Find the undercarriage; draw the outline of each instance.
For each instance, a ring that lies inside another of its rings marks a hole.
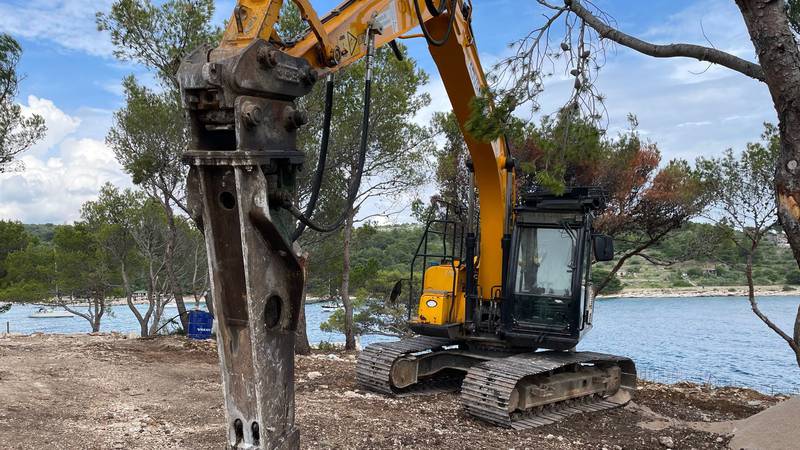
[[[466,342],[425,336],[417,336],[392,343],[379,343],[368,346],[359,357],[357,365],[357,381],[366,389],[394,396],[400,396],[461,390],[461,402],[470,415],[500,426],[521,429],[550,424],[577,413],[598,411],[624,405],[630,400],[636,383],[635,364],[629,358],[590,352],[543,351],[521,353],[480,350],[471,350]]]

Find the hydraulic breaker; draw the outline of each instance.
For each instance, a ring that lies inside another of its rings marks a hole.
[[[272,449],[295,448],[299,447],[299,433],[294,424],[294,342],[300,309],[304,277],[298,258],[299,248],[290,241],[295,221],[282,206],[294,198],[296,173],[303,161],[303,154],[296,149],[296,129],[305,123],[305,115],[296,109],[294,99],[309,92],[318,77],[307,61],[278,51],[265,41],[256,40],[244,48],[224,51],[201,48],[191,54],[182,64],[179,73],[183,103],[189,118],[190,145],[183,158],[190,166],[187,188],[189,209],[204,233],[207,246],[226,414],[228,449]]]

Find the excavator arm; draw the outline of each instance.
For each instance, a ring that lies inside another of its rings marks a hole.
[[[470,24],[471,4],[458,0],[423,0],[347,0],[321,19],[306,0],[293,0],[311,30],[296,42],[285,42],[275,30],[282,4],[281,0],[239,0],[218,47],[197,49],[184,60],[179,71],[183,102],[189,119],[190,145],[183,158],[191,166],[187,185],[191,215],[204,231],[208,254],[224,393],[229,448],[244,449],[297,448],[300,440],[294,423],[293,350],[305,275],[300,249],[291,239],[296,219],[288,205],[295,201],[297,173],[305,159],[296,146],[296,131],[308,120],[297,108],[294,100],[309,93],[317,80],[369,55],[372,49],[386,45],[422,24],[457,119],[463,127],[470,113],[470,100],[486,86]],[[502,284],[502,240],[508,233],[513,177],[508,151],[503,140],[488,143],[477,141],[464,133],[473,164],[480,203],[480,266],[477,290],[484,296]]]

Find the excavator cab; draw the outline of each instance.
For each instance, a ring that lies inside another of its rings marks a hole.
[[[420,271],[419,290],[412,288],[409,302],[417,301],[416,316],[410,323],[411,330],[423,335],[485,341],[493,338],[510,348],[530,350],[540,349],[563,350],[574,348],[591,326],[592,308],[591,264],[593,260],[604,261],[613,258],[613,243],[610,238],[594,233],[593,222],[596,212],[604,207],[603,194],[598,188],[568,188],[561,196],[542,190],[521,197],[515,209],[503,269],[503,284],[487,294],[486,290],[473,288],[480,263],[480,255],[473,256],[470,235],[449,208],[443,216],[429,220],[412,266],[412,282],[416,271]],[[419,260],[423,262],[421,271],[417,268]]]
[[[547,192],[538,192],[524,196],[515,211],[516,218],[509,251],[502,314],[502,332],[513,346],[561,350],[572,348],[591,327],[592,307],[591,265],[593,260],[608,260],[613,254],[613,245],[608,237],[594,233],[592,225],[594,213],[603,207],[602,194],[595,188],[572,188],[560,196]],[[592,252],[593,247],[599,247],[603,252]]]

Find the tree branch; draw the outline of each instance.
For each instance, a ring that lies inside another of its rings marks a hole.
[[[660,58],[686,57],[721,65],[755,79],[765,82],[765,75],[761,66],[717,49],[698,45],[684,43],[660,45],[647,42],[613,28],[605,23],[581,5],[580,0],[564,0],[565,5],[598,33],[601,38],[606,38],[619,44],[649,56]]]

